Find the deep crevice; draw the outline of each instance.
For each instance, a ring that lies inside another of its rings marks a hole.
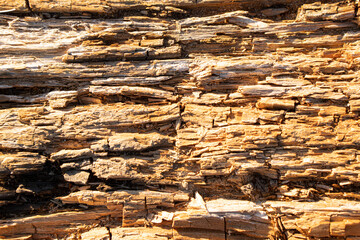
[[[226,217],[225,216],[223,217],[224,221],[224,239],[227,240],[227,230],[226,221]]]
[[[109,236],[109,240],[112,240],[112,235],[110,227],[106,227],[108,231]]]
[[[25,5],[27,9],[28,9],[30,13],[33,13],[29,0],[25,0]]]

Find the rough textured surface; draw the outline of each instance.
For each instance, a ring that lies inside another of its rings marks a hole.
[[[33,0],[0,1],[0,238],[11,239],[239,239],[360,239],[359,187],[360,183],[359,113],[360,109],[360,33],[357,1],[330,1],[326,3],[307,1],[218,1],[213,0],[191,1],[84,1],[77,0],[61,1]]]

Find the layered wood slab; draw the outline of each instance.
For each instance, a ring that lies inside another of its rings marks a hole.
[[[358,3],[346,1],[301,4],[288,1],[255,1],[253,6],[247,1],[88,1],[28,1],[1,1],[0,26],[0,171],[0,237],[7,239],[275,239],[360,239],[359,188],[360,184],[359,145],[360,129],[359,125],[360,97],[359,91],[360,35],[357,11]]]

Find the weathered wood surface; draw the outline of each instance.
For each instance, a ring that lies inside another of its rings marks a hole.
[[[273,0],[270,2],[266,0],[258,0],[254,1],[246,0],[234,0],[230,1],[224,0],[167,0],[163,1],[159,0],[123,0],[119,1],[113,0],[89,0],[85,2],[81,0],[64,0],[60,1],[42,0],[14,0],[10,1],[4,0],[0,0],[0,9],[5,12],[11,10],[17,12],[58,12],[65,13],[82,12],[103,13],[107,14],[122,10],[144,9],[150,11],[156,11],[160,10],[162,14],[168,14],[169,12],[176,13],[182,13],[185,11],[181,8],[193,8],[207,6],[205,7],[243,6],[256,6],[269,7],[273,5],[291,3],[291,0]],[[269,10],[269,15],[273,14],[273,11]]]
[[[10,239],[248,239],[360,239],[359,174],[360,50],[360,34],[357,15],[358,3],[353,1],[338,1],[297,5],[291,1],[253,1],[253,10],[249,1],[94,1],[44,1],[29,0],[29,6],[23,1],[0,1],[0,68],[0,237]],[[100,18],[102,13],[111,18]]]

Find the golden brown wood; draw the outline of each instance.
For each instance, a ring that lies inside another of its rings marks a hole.
[[[207,1],[99,1],[48,1],[42,0],[0,2],[0,238],[11,239],[252,239],[360,239],[359,178],[360,97],[359,88],[360,36],[357,13],[358,3],[354,1],[333,1],[329,3],[302,1]]]

